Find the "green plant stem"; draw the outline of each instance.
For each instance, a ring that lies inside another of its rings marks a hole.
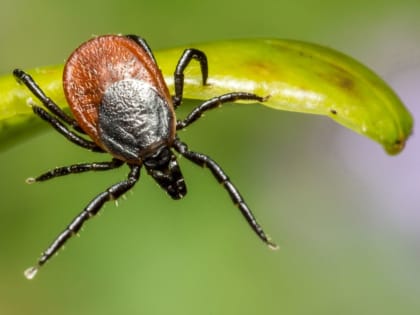
[[[209,62],[209,85],[201,86],[201,76],[198,65],[193,63],[186,69],[184,94],[184,98],[205,99],[232,91],[246,91],[269,97],[262,105],[276,109],[314,114],[325,115],[356,132],[366,136],[380,143],[390,155],[400,152],[412,131],[413,119],[398,97],[382,79],[366,67],[348,56],[328,48],[303,42],[274,39],[221,41],[190,46],[202,50],[207,54]],[[17,84],[12,75],[0,76],[0,151],[5,149],[47,126],[34,116],[28,103],[37,101],[25,87]],[[36,68],[28,71],[49,97],[64,108],[68,107],[63,95],[61,79],[63,65]],[[183,50],[189,47],[180,47],[156,52],[156,57],[169,87],[173,92],[173,70]]]

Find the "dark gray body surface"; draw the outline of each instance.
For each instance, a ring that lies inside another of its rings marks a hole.
[[[170,110],[170,106],[164,98],[148,83],[143,81],[132,79],[126,79],[117,82],[109,86],[104,93],[101,104],[98,111],[98,124],[99,134],[103,143],[111,153],[118,157],[128,161],[141,161],[149,155],[156,152],[157,148],[167,145],[173,140],[173,126],[175,118]]]

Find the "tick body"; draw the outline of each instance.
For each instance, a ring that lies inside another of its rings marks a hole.
[[[176,122],[174,109],[168,89],[152,55],[131,38],[122,36],[101,36],[93,39],[83,44],[75,50],[68,60],[64,69],[63,79],[65,96],[68,101],[73,114],[80,126],[99,147],[109,152],[115,157],[124,161],[140,165],[144,159],[153,154],[160,148],[164,146],[171,146],[175,138]]]
[[[140,177],[140,172],[143,167],[168,194],[172,199],[181,199],[187,192],[186,185],[173,150],[199,166],[208,168],[218,182],[222,184],[249,224],[262,241],[272,248],[277,248],[261,228],[239,192],[219,165],[207,155],[192,151],[177,137],[177,132],[200,118],[203,112],[217,107],[223,103],[244,100],[263,102],[265,98],[251,93],[241,92],[234,92],[211,98],[197,107],[183,120],[176,120],[175,109],[181,104],[184,81],[184,70],[193,58],[200,63],[203,85],[206,84],[208,73],[207,57],[204,52],[194,49],[185,49],[174,71],[175,95],[171,96],[151,50],[144,39],[133,35],[122,36],[116,35],[106,35],[94,38],[84,43],[71,54],[64,68],[63,79],[64,92],[73,116],[67,115],[49,98],[29,75],[18,69],[14,70],[14,74],[18,81],[26,85],[45,107],[32,106],[34,113],[75,144],[91,151],[110,154],[113,158],[108,162],[85,163],[55,168],[35,178],[28,179],[28,183],[39,182],[65,175],[90,171],[110,170],[125,164],[131,169],[126,179],[113,185],[95,197],[57,237],[41,256],[36,266],[30,268],[25,271],[26,278],[33,278],[39,268],[51,258],[71,236],[78,232],[86,220],[97,214],[104,204],[108,201],[117,199],[133,187]]]

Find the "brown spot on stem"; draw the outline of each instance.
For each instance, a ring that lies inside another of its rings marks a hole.
[[[273,71],[273,65],[268,62],[264,62],[259,60],[254,60],[252,61],[247,63],[246,66],[251,72],[256,73],[260,76],[263,77],[271,76]],[[278,75],[277,72],[276,75]]]

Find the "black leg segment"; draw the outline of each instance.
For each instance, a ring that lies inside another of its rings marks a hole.
[[[156,64],[157,64],[156,60],[150,47],[145,39],[139,36],[131,34],[125,35],[127,37],[134,41],[141,47],[145,50],[155,63]]]
[[[30,184],[31,183],[45,181],[57,177],[73,174],[91,171],[104,171],[114,169],[121,166],[124,162],[118,159],[114,159],[109,162],[103,162],[85,163],[70,165],[71,166],[58,167],[53,169],[34,178],[29,178],[25,181]]]
[[[225,103],[229,102],[233,102],[239,100],[248,100],[253,101],[263,102],[268,98],[262,97],[252,93],[242,92],[232,92],[215,97],[208,100],[201,104],[197,107],[182,121],[178,121],[176,126],[177,130],[181,130],[201,117],[204,112],[211,109],[218,107]]]
[[[140,177],[140,172],[141,166],[135,165],[130,165],[131,170],[127,179],[111,186],[107,190],[95,197],[79,215],[75,217],[65,230],[61,232],[53,242],[44,252],[38,261],[37,266],[29,268],[25,271],[25,276],[28,278],[33,278],[37,272],[38,268],[45,264],[72,236],[78,233],[84,223],[89,219],[98,213],[104,204],[109,201],[118,199],[122,195],[133,187]]]
[[[30,75],[19,69],[14,69],[13,73],[18,82],[25,84],[28,89],[34,94],[50,112],[58,117],[68,124],[72,126],[73,128],[79,132],[83,132],[79,126],[75,119],[66,114],[60,107],[49,98],[45,94],[42,90],[36,83]]]
[[[202,76],[202,82],[204,86],[207,82],[208,74],[208,65],[207,58],[204,52],[196,49],[186,49],[179,60],[174,74],[174,80],[175,94],[173,98],[173,101],[175,108],[179,106],[182,101],[184,81],[184,71],[192,59],[197,60],[200,64]]]
[[[70,141],[75,144],[83,148],[96,152],[105,152],[93,142],[85,139],[77,134],[69,130],[65,124],[55,117],[50,114],[42,108],[38,106],[32,106],[33,112],[42,119],[50,124],[54,129],[65,137]]]
[[[209,157],[203,154],[195,152],[189,150],[186,144],[177,139],[176,139],[173,146],[177,152],[178,152],[183,156],[194,163],[202,167],[207,167],[211,171],[213,175],[224,187],[229,194],[233,202],[239,209],[250,226],[263,242],[273,249],[277,249],[277,245],[271,241],[269,237],[265,233],[259,224],[237,189],[223,170],[216,162]]]

